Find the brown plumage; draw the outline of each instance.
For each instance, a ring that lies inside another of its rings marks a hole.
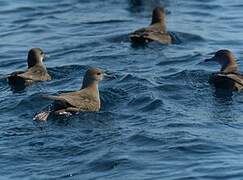
[[[129,36],[132,41],[136,43],[145,43],[153,41],[155,41],[159,42],[163,44],[171,44],[172,42],[172,38],[170,34],[166,31],[165,16],[165,11],[163,7],[156,7],[153,11],[151,24],[150,25],[149,27],[139,29],[132,33]]]
[[[8,79],[8,83],[13,87],[18,89],[19,88],[21,89],[28,85],[32,84],[33,82],[42,81],[46,81],[51,79],[50,75],[49,75],[45,66],[43,63],[43,61],[45,56],[44,51],[39,48],[32,48],[28,53],[27,61],[28,67],[29,68],[25,71],[14,72],[7,77]]]
[[[221,65],[221,69],[219,72],[215,73],[213,73],[210,77],[209,82],[215,86],[217,88],[225,88],[239,91],[240,90],[243,88],[243,77],[238,71],[238,65],[235,57],[231,51],[223,49],[216,52],[214,56],[212,58],[204,60],[207,62],[210,61],[214,61],[220,64]]]
[[[83,82],[83,84],[81,90],[73,92],[65,93],[63,93],[57,96],[46,96],[44,97],[49,99],[54,100],[53,109],[49,112],[42,112],[38,114],[34,117],[34,119],[39,120],[47,120],[47,119],[50,114],[63,115],[71,115],[72,113],[85,111],[94,112],[99,111],[100,109],[100,98],[99,94],[98,83],[102,80],[104,76],[104,72],[101,69],[97,68],[92,68],[88,70],[87,70],[84,77]]]

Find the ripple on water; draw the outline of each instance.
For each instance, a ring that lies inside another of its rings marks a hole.
[[[219,65],[205,64],[204,60],[210,53],[222,48],[232,49],[240,60],[242,48],[242,3],[238,1],[216,0],[197,1],[193,0],[183,1],[156,0],[98,1],[81,0],[59,1],[55,0],[38,2],[27,0],[23,3],[19,1],[0,1],[1,25],[0,58],[1,64],[0,71],[1,77],[26,67],[26,52],[32,47],[41,47],[51,56],[44,62],[53,79],[47,82],[34,84],[20,92],[13,92],[5,79],[0,79],[0,111],[1,115],[0,126],[0,152],[1,156],[0,171],[2,179],[123,179],[135,180],[152,179],[242,179],[242,127],[242,93],[224,94],[215,90],[208,82],[208,78],[212,72],[218,71]],[[101,111],[96,113],[82,113],[69,117],[50,117],[49,122],[38,122],[32,121],[34,114],[46,109],[53,102],[42,98],[42,94],[55,94],[65,91],[72,91],[80,89],[83,75],[89,67],[101,67],[114,77],[101,82],[99,86],[102,104]],[[150,22],[152,9],[158,5],[164,5],[167,10],[167,28],[177,43],[167,46],[156,43],[151,43],[144,46],[135,46],[131,44],[128,35],[137,28],[146,26]],[[237,62],[242,66],[242,60]]]

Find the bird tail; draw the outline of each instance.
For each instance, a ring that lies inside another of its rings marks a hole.
[[[41,112],[37,114],[33,117],[33,120],[46,121],[47,121],[48,118],[50,114],[50,112]]]

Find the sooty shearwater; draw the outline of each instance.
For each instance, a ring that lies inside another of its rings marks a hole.
[[[51,80],[51,76],[49,75],[45,66],[43,63],[44,58],[45,60],[45,55],[42,49],[38,48],[31,48],[33,49],[29,50],[27,60],[28,68],[26,71],[22,71],[14,72],[8,76],[7,77],[9,85],[16,89],[23,89],[27,86],[35,82]]]
[[[212,74],[209,79],[209,83],[214,85],[217,88],[221,88],[233,90],[237,90],[238,91],[242,89],[243,87],[243,77],[238,71],[238,65],[235,57],[231,51],[229,50],[224,49],[217,51],[212,58],[208,59],[205,60],[205,62],[213,61],[218,63],[222,66],[221,67],[220,71]]]
[[[87,70],[84,77],[82,86],[80,90],[75,92],[63,93],[59,95],[55,96],[46,96],[44,97],[55,101],[54,102],[52,108],[47,112],[42,112],[36,115],[33,119],[36,120],[43,120],[43,121],[47,120],[49,115],[51,114],[58,115],[63,115],[68,116],[73,114],[74,113],[87,111],[90,112],[96,112],[100,110],[100,99],[98,85],[105,75],[104,71],[98,68],[90,68],[92,69]]]
[[[165,13],[165,9],[162,7],[156,7],[153,11],[152,15],[152,19],[151,23],[148,27],[139,29],[130,34],[129,36],[132,41],[132,42],[139,43],[147,43],[152,41],[156,41],[161,43],[164,44],[171,44],[172,42],[172,38],[170,34],[166,31]]]

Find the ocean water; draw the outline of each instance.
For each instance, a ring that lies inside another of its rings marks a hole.
[[[243,67],[243,16],[242,12],[243,2],[239,0],[230,1],[226,0],[160,0],[68,0],[37,1],[25,0],[1,0],[0,5],[0,75],[4,76],[14,71],[25,69],[27,52],[31,47],[40,47],[51,56],[45,62],[52,77],[52,81],[35,84],[20,92],[13,92],[4,78],[0,80],[0,163],[0,179],[27,179],[40,180],[44,179],[117,180],[154,180],[235,179],[243,179],[243,94],[236,92],[229,94],[216,90],[208,84],[208,78],[211,73],[219,70],[219,65],[212,63],[205,63],[204,59],[217,50],[224,48],[231,49],[237,57],[239,65]],[[48,106],[52,102],[42,98],[42,94],[54,94],[58,92],[76,90],[80,88],[84,72],[90,67],[100,67],[109,72],[114,78],[101,82],[100,87],[103,108],[97,113],[84,113],[66,118],[51,118],[46,122],[34,122],[32,119],[35,114]],[[129,33],[150,23],[152,8],[161,4],[167,8],[167,27],[178,39],[177,43],[169,46],[153,43],[146,46],[133,46],[127,37]]]

